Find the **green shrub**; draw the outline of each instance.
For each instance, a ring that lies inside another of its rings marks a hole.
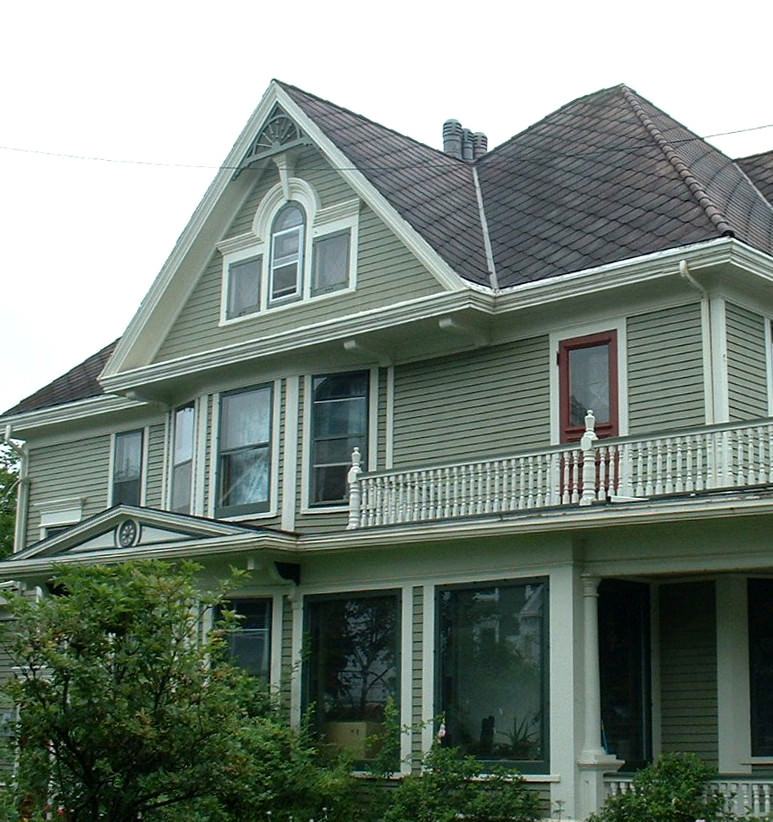
[[[538,812],[538,800],[535,794],[527,789],[521,777],[500,766],[494,767],[484,778],[480,778],[481,763],[472,756],[462,756],[457,749],[434,746],[425,759],[422,773],[409,775],[392,792],[383,818],[385,822],[453,822],[462,816],[470,822],[492,822],[496,820],[515,820],[525,822],[535,819]]]
[[[599,811],[589,818],[589,822],[694,822],[699,819],[708,822],[719,822],[732,816],[725,810],[725,798],[707,784],[716,773],[696,755],[691,753],[668,753],[662,755],[654,764],[641,770],[634,776],[632,789],[625,793],[610,797]]]

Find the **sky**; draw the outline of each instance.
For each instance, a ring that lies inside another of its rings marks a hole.
[[[487,133],[490,149],[573,99],[619,83],[625,83],[703,137],[735,158],[773,149],[773,95],[770,90],[769,33],[773,11],[757,0],[720,4],[712,0],[621,2],[486,3],[395,0],[385,3],[297,0],[280,2],[136,0],[129,4],[84,0],[5,0],[0,7],[0,280],[2,291],[0,411],[7,409],[121,335],[272,78],[290,83],[435,147],[442,148],[442,122],[453,117],[472,130]]]

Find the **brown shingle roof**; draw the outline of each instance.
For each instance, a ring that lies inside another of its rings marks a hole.
[[[104,368],[118,341],[116,340],[63,375],[24,399],[7,411],[3,416],[29,412],[99,396],[104,393],[97,379]]]
[[[478,160],[480,179],[498,279],[502,287],[532,281],[730,234],[768,252],[773,245],[773,211],[738,167],[727,157],[625,86],[618,86],[572,102]]]
[[[472,166],[466,163],[292,86],[279,83],[290,96],[413,228],[417,230],[423,237],[459,275],[473,282],[486,285],[490,283],[486,260],[481,221],[476,198]]]
[[[747,175],[769,202],[773,203],[773,151],[754,155],[744,158],[737,159],[736,162]]]

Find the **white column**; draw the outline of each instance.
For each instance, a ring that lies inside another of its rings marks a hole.
[[[579,801],[580,819],[599,809],[605,797],[603,774],[619,770],[623,763],[612,754],[606,754],[601,743],[601,717],[598,619],[598,593],[599,577],[583,576],[583,607],[584,701],[583,745],[578,762],[581,774],[580,779]]]

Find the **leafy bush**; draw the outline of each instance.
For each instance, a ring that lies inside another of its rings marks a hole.
[[[538,800],[535,794],[527,789],[520,776],[514,775],[499,765],[483,778],[479,777],[481,763],[472,756],[462,756],[457,749],[435,746],[424,759],[424,772],[407,776],[393,792],[383,818],[385,822],[452,822],[461,816],[472,822],[489,822],[493,820],[515,820],[522,822],[532,820],[538,815]]]
[[[699,819],[708,822],[719,822],[732,816],[725,810],[725,798],[717,791],[712,790],[708,783],[716,773],[696,755],[691,753],[668,753],[662,755],[654,764],[641,770],[634,776],[632,790],[609,798],[600,811],[590,817],[588,822],[694,822]]]

